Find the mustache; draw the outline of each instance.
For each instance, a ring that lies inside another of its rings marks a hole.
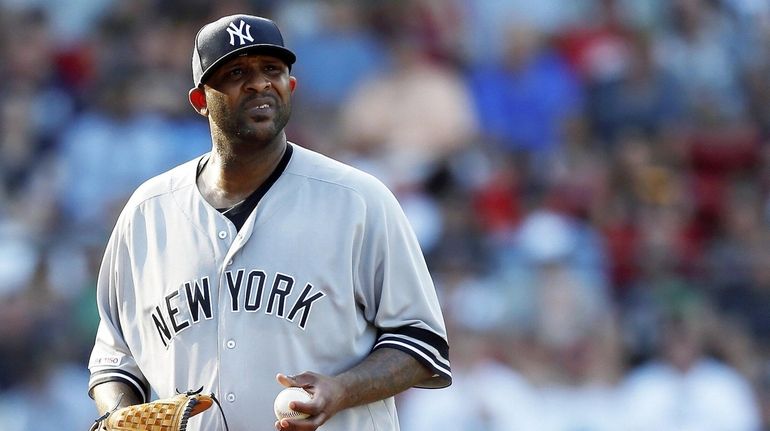
[[[275,96],[271,94],[256,94],[246,98],[240,103],[240,107],[244,108],[250,105],[255,104],[269,103],[273,106],[279,106],[279,101]]]

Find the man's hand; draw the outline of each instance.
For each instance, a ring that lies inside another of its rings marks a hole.
[[[275,377],[281,385],[288,387],[294,386],[303,388],[314,396],[311,402],[291,402],[289,407],[297,411],[309,414],[307,419],[282,419],[275,422],[276,429],[282,431],[314,431],[341,410],[382,400],[395,395],[431,377],[431,371],[420,363],[410,355],[399,350],[388,348],[383,348],[375,350],[360,363],[347,371],[333,377],[310,372],[306,372],[293,376],[279,374]]]
[[[275,422],[276,429],[283,431],[314,431],[343,408],[340,404],[344,394],[344,388],[332,377],[310,372],[306,372],[293,376],[287,376],[279,373],[276,378],[279,383],[286,387],[300,387],[312,394],[313,398],[311,402],[291,402],[289,407],[296,411],[310,414],[307,419],[283,419]]]

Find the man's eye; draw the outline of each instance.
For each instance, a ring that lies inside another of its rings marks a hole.
[[[239,68],[236,68],[229,71],[229,76],[236,77],[241,76],[243,73],[243,69]]]

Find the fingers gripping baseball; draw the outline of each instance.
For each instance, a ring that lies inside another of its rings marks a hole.
[[[286,387],[299,387],[304,389],[313,396],[309,402],[292,401],[289,406],[292,410],[310,415],[304,419],[296,419],[286,418],[276,421],[275,428],[282,431],[314,431],[337,413],[343,391],[339,384],[331,377],[309,372],[305,372],[294,376],[287,376],[281,373],[276,376],[277,382]]]

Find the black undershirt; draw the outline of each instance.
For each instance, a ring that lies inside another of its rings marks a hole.
[[[291,144],[287,144],[286,150],[274,170],[266,180],[253,192],[243,201],[229,208],[218,208],[217,210],[230,220],[236,226],[237,230],[240,230],[248,217],[255,208],[261,199],[267,192],[282,174],[290,161],[293,151]],[[208,161],[208,157],[202,161],[198,169],[199,176]]]

